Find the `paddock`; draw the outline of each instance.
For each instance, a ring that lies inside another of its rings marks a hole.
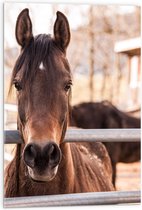
[[[140,190],[135,190],[131,191],[125,191],[103,192],[85,193],[65,194],[61,195],[35,196],[28,197],[10,198],[4,198],[4,207],[33,207],[62,206],[93,205],[97,205],[120,204],[139,204],[141,201],[141,194]],[[88,141],[92,142],[99,141],[103,141],[107,142],[110,141],[115,142],[113,141],[129,142],[133,141],[137,142],[140,141],[141,133],[140,134],[141,129],[106,129],[108,130],[102,129],[79,129],[71,128],[67,130],[64,142],[79,142]],[[22,138],[17,130],[7,130],[4,132],[5,136],[5,144],[15,143],[20,145],[22,142]]]

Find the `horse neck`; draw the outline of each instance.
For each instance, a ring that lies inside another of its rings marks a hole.
[[[67,188],[67,192],[73,192],[74,188],[74,165],[72,153],[71,144],[69,143],[62,143],[60,147],[62,152],[62,160],[59,167],[59,173],[60,175],[58,176],[62,177],[62,181],[60,180]]]
[[[73,161],[72,156],[71,147],[70,143],[62,143],[60,147],[62,152],[62,160],[61,165],[63,161],[64,162],[66,163],[63,163],[63,164],[62,168],[63,166],[70,167],[72,165]]]

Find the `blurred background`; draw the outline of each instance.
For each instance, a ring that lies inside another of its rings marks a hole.
[[[4,125],[5,129],[17,129],[16,124],[17,110],[15,93],[13,92],[12,96],[8,98],[8,92],[12,69],[19,54],[20,48],[16,42],[15,35],[15,25],[18,14],[25,8],[29,8],[31,20],[32,18],[34,36],[35,35],[42,33],[52,34],[53,26],[56,16],[56,11],[58,10],[64,13],[68,18],[71,30],[71,42],[67,52],[67,56],[71,67],[73,78],[72,101],[72,106],[81,102],[87,102],[91,101],[95,102],[99,102],[103,100],[107,100],[111,102],[121,110],[131,114],[140,118],[140,82],[141,78],[140,49],[141,44],[140,35],[140,27],[141,11],[139,6],[124,6],[108,5],[104,6],[88,5],[58,4],[29,3],[5,3],[4,10],[4,104],[4,121],[5,119]],[[129,164],[118,163],[117,189],[122,190],[135,190],[140,189],[140,162]],[[5,165],[11,160],[13,152],[14,145],[5,145]],[[131,173],[131,183],[127,183],[127,178]]]

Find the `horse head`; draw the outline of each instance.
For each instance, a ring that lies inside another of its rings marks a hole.
[[[24,9],[18,16],[16,24],[16,40],[21,47],[21,51],[13,70],[11,85],[14,85],[17,91],[18,111],[18,129],[20,130],[24,140],[25,146],[23,153],[23,159],[28,169],[28,173],[31,178],[36,181],[50,181],[55,177],[62,157],[60,146],[62,144],[67,126],[69,111],[69,99],[72,82],[70,69],[68,61],[66,57],[66,52],[70,39],[70,30],[68,21],[64,14],[58,11],[56,20],[54,24],[54,36],[42,34],[33,37],[32,24],[28,9]]]

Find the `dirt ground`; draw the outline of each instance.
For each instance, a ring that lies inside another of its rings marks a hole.
[[[117,166],[117,174],[116,185],[116,189],[121,191],[122,190],[140,190],[141,188],[141,164],[140,162],[137,162],[133,163],[126,164],[122,163],[118,163]]]

